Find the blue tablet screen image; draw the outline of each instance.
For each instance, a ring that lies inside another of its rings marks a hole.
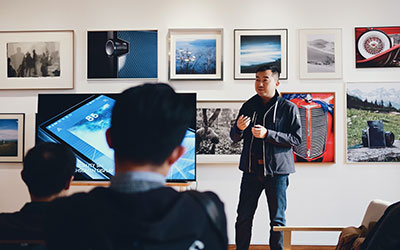
[[[185,147],[185,152],[178,161],[177,161],[172,165],[170,170],[167,176],[167,180],[195,180],[195,157],[196,159],[195,150],[195,133],[193,129],[188,129],[184,138],[181,145]]]
[[[116,100],[106,95],[92,95],[46,121],[41,123],[38,127],[37,133],[39,141],[51,141],[66,144],[72,148],[76,155],[78,160],[77,166],[78,180],[84,180],[88,181],[97,180],[108,180],[115,174],[114,167],[114,152],[107,144],[105,135],[106,131],[111,125],[111,119],[112,109]],[[189,128],[181,144],[185,147],[185,154],[176,162],[171,167],[170,171],[167,176],[167,181],[186,181],[195,180],[196,176],[195,147],[195,129]]]

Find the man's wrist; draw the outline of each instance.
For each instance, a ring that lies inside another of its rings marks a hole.
[[[267,128],[263,138],[264,139],[267,137],[268,133],[268,129]]]

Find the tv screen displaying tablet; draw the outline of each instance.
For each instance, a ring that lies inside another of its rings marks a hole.
[[[75,180],[80,181],[107,181],[115,174],[114,165],[114,153],[113,149],[109,148],[106,141],[105,132],[110,127],[112,110],[118,94],[39,94],[38,110],[37,117],[37,143],[49,141],[66,144],[73,150],[77,157],[77,167],[75,175]],[[172,165],[166,181],[175,182],[195,181],[196,177],[195,134],[196,94],[186,94],[181,94],[187,103],[193,107],[193,121],[191,126],[187,131],[182,143],[186,150],[184,155],[176,162]]]

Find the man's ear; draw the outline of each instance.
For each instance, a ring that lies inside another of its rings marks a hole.
[[[64,189],[65,190],[69,190],[72,182],[74,178],[74,176],[71,176],[70,180],[69,178],[69,182],[68,180]]]
[[[106,131],[106,139],[107,143],[110,148],[113,148],[112,144],[111,133],[110,129],[109,127]]]
[[[25,171],[21,170],[20,175],[21,175],[21,179],[25,182],[26,182],[24,174],[24,172]]]
[[[278,87],[280,84],[279,78],[276,83],[276,87]]]
[[[179,146],[175,148],[167,159],[167,162],[169,166],[170,166],[176,162],[185,152],[185,148],[181,145],[179,145]]]

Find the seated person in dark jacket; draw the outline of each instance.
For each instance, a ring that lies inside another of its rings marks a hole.
[[[50,201],[57,197],[65,195],[70,186],[75,171],[76,159],[73,153],[64,145],[52,143],[43,143],[29,150],[25,157],[21,176],[28,188],[31,199],[31,202],[26,203],[20,211],[13,213],[4,213],[0,214],[0,240],[44,240],[43,227],[44,221],[44,217],[47,212]]]
[[[361,247],[362,250],[400,250],[400,202],[396,202],[390,206],[385,210],[384,214],[374,226],[365,239]]]
[[[52,204],[48,218],[47,230],[48,236],[46,242],[48,249],[91,249],[95,250],[104,249],[172,249],[177,250],[214,249],[227,249],[226,221],[223,204],[215,194],[210,192],[202,193],[206,199],[211,199],[214,203],[214,212],[220,219],[218,224],[212,224],[202,205],[187,192],[178,192],[174,189],[165,186],[165,178],[171,166],[185,151],[181,143],[194,115],[193,107],[186,105],[182,97],[166,84],[145,84],[124,91],[117,99],[112,111],[111,126],[106,133],[108,145],[114,149],[115,175],[111,180],[109,188],[98,187],[88,193],[82,193],[56,200]],[[223,230],[217,230],[218,226]]]

